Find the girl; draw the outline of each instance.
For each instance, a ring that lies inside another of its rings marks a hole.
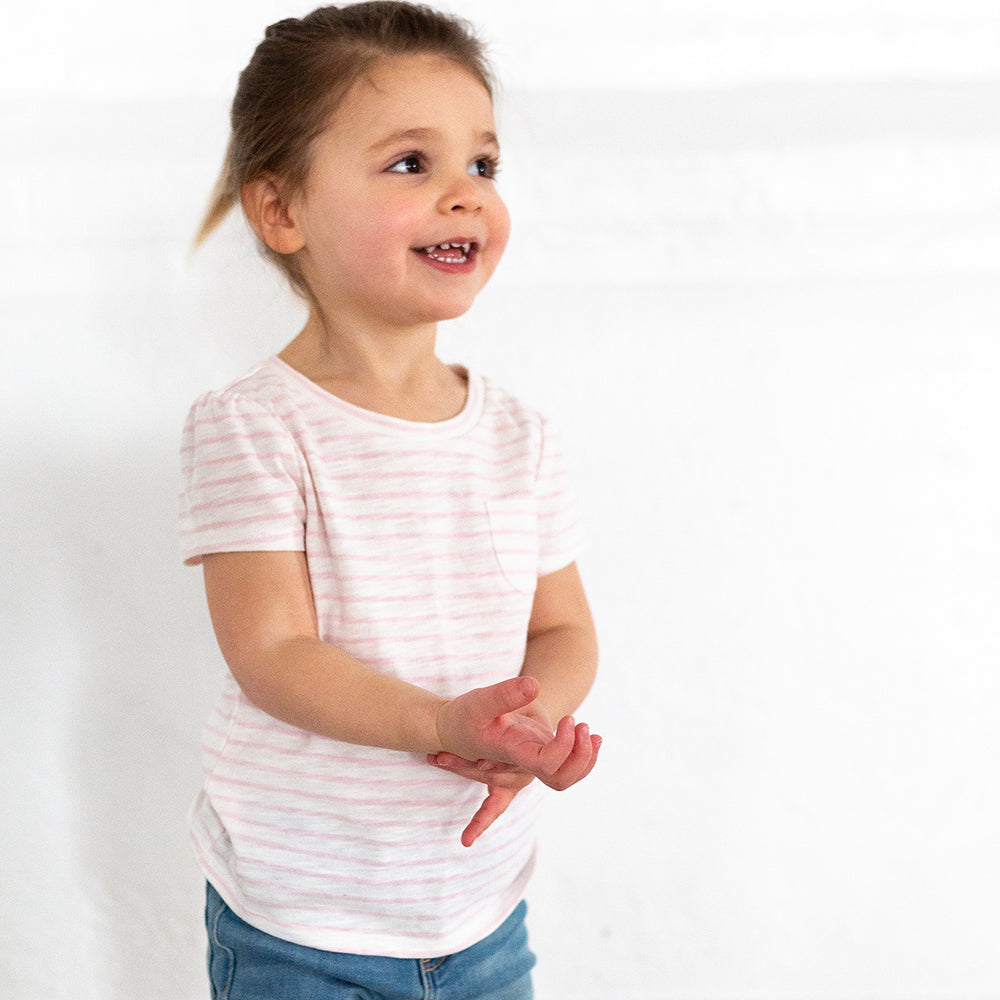
[[[547,422],[486,380],[434,356],[436,325],[465,312],[498,264],[510,224],[494,182],[499,154],[489,76],[480,45],[460,21],[407,3],[377,2],[321,9],[271,26],[239,80],[226,163],[199,238],[205,237],[238,200],[268,255],[309,304],[306,326],[276,357],[192,406],[183,437],[182,549],[187,563],[202,563],[211,618],[231,675],[206,728],[204,786],[192,812],[192,837],[207,880],[212,995],[236,1000],[351,996],[522,999],[532,995],[521,896],[532,870],[539,783],[562,790],[588,775],[601,741],[571,717],[595,678],[597,643],[573,555],[580,539],[557,443]]]

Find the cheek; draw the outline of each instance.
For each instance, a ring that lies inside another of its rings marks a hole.
[[[489,249],[495,262],[500,258],[508,242],[511,226],[510,216],[505,204],[498,199],[496,205],[491,214],[490,233],[490,245]]]
[[[356,228],[356,240],[367,256],[379,257],[388,254],[396,254],[411,247],[426,216],[405,200],[401,199],[384,203],[365,217],[360,226]]]
[[[336,252],[344,268],[352,273],[354,280],[367,284],[382,286],[400,271],[401,266],[405,266],[408,247],[413,237],[414,227],[403,206],[399,206],[398,211],[386,210],[359,213],[341,233],[341,243]]]

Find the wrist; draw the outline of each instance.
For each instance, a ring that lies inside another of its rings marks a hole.
[[[442,716],[451,699],[429,693],[427,712],[423,726],[425,734],[424,739],[428,748],[427,753],[437,753],[446,749],[443,732]]]
[[[446,729],[446,711],[452,700],[450,699],[441,698],[437,704],[434,711],[434,720],[433,730],[434,736],[437,742],[437,749],[433,752],[449,751],[448,742],[445,737]]]
[[[446,699],[418,686],[396,679],[380,677],[376,688],[370,689],[359,699],[358,704],[373,706],[365,714],[369,727],[379,718],[381,735],[374,738],[357,740],[348,738],[348,742],[358,742],[408,753],[423,754],[437,752],[439,741],[436,722],[438,711]]]

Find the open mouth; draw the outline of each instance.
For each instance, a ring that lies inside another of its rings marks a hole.
[[[426,247],[416,248],[416,252],[420,253],[436,261],[447,264],[462,264],[467,263],[470,257],[474,256],[478,248],[476,242],[456,242],[444,243]]]

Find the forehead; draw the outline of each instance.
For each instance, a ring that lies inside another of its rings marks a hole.
[[[396,56],[379,60],[348,91],[331,120],[330,130],[343,138],[350,136],[370,138],[408,130],[453,130],[494,131],[492,99],[482,82],[469,70],[442,56],[422,54],[410,56]]]

